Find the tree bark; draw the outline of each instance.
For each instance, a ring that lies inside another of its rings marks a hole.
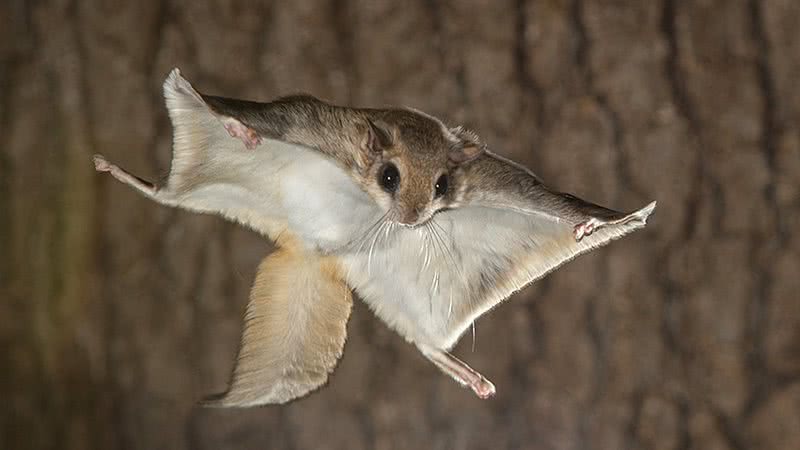
[[[788,449],[800,443],[800,241],[792,235],[800,226],[800,6],[796,0],[623,0],[612,2],[582,0],[245,2],[232,0],[127,2],[6,0],[0,3],[0,365],[0,447],[13,449],[204,448],[457,449]],[[656,198],[660,206],[647,229],[578,259],[517,295],[477,322],[474,340],[465,337],[455,351],[497,384],[497,398],[482,402],[444,377],[359,302],[351,320],[344,358],[327,387],[291,405],[247,410],[203,410],[195,401],[225,387],[236,350],[247,293],[258,262],[271,248],[261,237],[220,219],[160,207],[92,169],[91,154],[101,152],[135,172],[163,178],[169,169],[171,129],[161,96],[161,82],[175,65],[204,92],[261,100],[303,91],[340,103],[364,106],[408,105],[474,128],[494,151],[525,163],[550,184],[600,204],[631,210]]]

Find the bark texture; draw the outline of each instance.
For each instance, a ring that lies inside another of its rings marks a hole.
[[[11,449],[274,449],[787,449],[800,447],[800,236],[800,99],[800,3],[796,0],[548,0],[251,2],[247,1],[0,1],[0,400],[0,447]],[[455,351],[498,385],[498,397],[484,402],[454,385],[357,302],[343,359],[327,388],[291,405],[248,410],[212,410],[194,406],[199,397],[224,389],[237,346],[247,294],[256,266],[270,246],[258,236],[219,219],[160,207],[92,170],[91,155],[99,151],[140,175],[165,176],[169,166],[171,129],[161,96],[161,81],[174,65],[207,92],[262,100],[301,90],[343,103],[367,106],[410,105],[476,129],[495,151],[523,162],[551,184],[601,204],[629,210],[657,198],[660,206],[647,229],[576,260],[508,301],[477,323],[474,348],[468,335]]]

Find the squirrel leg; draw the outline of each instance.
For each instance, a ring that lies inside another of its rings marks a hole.
[[[427,346],[418,346],[423,354],[441,370],[445,373],[450,376],[460,384],[471,388],[476,395],[482,399],[487,399],[495,394],[495,386],[489,380],[462,361],[445,351]]]
[[[102,156],[98,154],[93,157],[96,171],[101,172],[108,172],[116,179],[136,189],[151,198],[155,198],[158,193],[158,188],[152,183],[136,176],[114,164],[111,163]]]

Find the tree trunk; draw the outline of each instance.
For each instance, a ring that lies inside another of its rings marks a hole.
[[[0,3],[0,338],[0,447],[11,449],[207,448],[452,449],[789,449],[800,444],[800,241],[791,231],[800,229],[800,7],[797,0],[622,1],[559,0],[314,2],[180,1],[126,2],[6,0]],[[263,100],[302,90],[336,102],[363,106],[408,105],[474,128],[493,150],[528,165],[548,183],[595,202],[629,210],[656,199],[660,206],[647,229],[576,260],[516,296],[477,322],[474,341],[467,335],[455,351],[498,385],[497,398],[482,402],[446,378],[359,303],[355,308],[343,360],[326,388],[287,406],[240,410],[202,409],[195,401],[225,387],[237,347],[247,293],[258,262],[270,249],[263,239],[224,220],[161,207],[93,170],[91,155],[99,151],[138,174],[164,177],[169,169],[171,130],[159,86],[174,65],[206,92]]]

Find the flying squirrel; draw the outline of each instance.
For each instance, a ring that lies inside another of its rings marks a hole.
[[[204,401],[207,406],[241,407],[284,403],[305,395],[324,385],[342,355],[354,292],[367,303],[373,312],[445,373],[483,399],[495,394],[495,387],[488,379],[448,352],[476,319],[514,293],[575,257],[644,226],[656,202],[629,214],[617,212],[548,188],[531,171],[488,150],[476,134],[461,127],[448,127],[439,119],[410,108],[372,109],[337,106],[310,96],[291,96],[263,103],[200,94],[175,68],[164,82],[164,94],[174,132],[171,170],[165,186],[156,186],[95,155],[95,166],[160,204],[220,215],[253,229],[275,242],[276,249],[261,262],[251,291],[238,355],[227,391]]]

